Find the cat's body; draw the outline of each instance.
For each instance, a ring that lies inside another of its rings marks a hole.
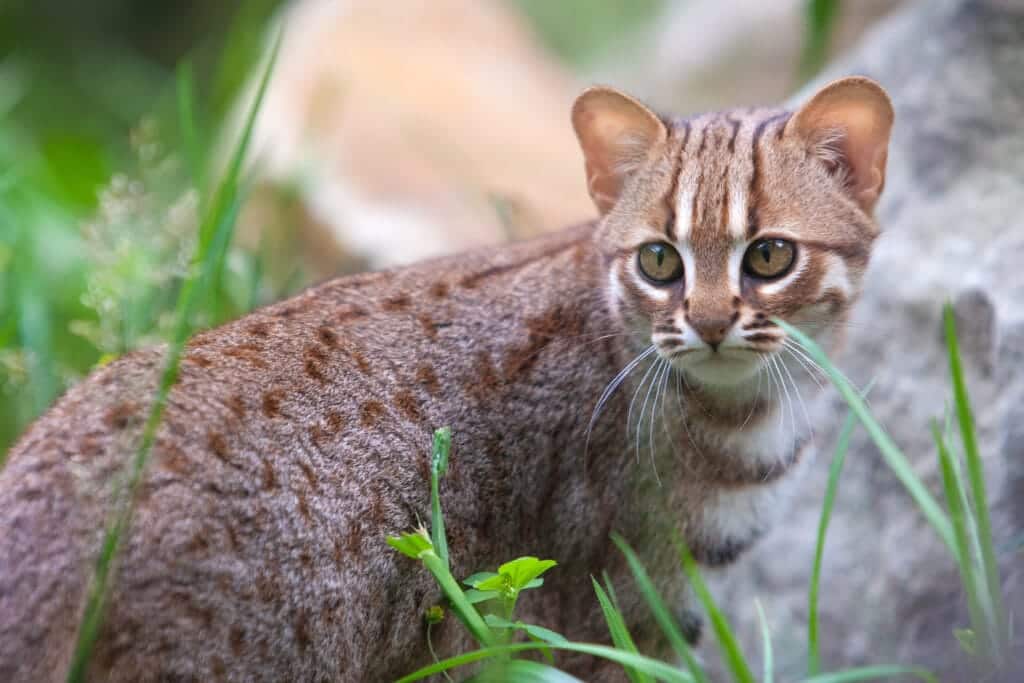
[[[626,97],[599,90],[583,95],[574,114],[593,194],[605,219],[524,244],[469,253],[402,269],[338,280],[199,336],[189,344],[157,438],[112,583],[111,599],[92,670],[96,678],[122,680],[388,680],[428,661],[421,613],[440,596],[423,567],[386,547],[383,539],[428,519],[428,454],[433,428],[449,425],[455,434],[450,469],[441,490],[456,576],[465,576],[526,552],[560,561],[542,589],[522,602],[522,616],[582,640],[606,639],[588,576],[609,569],[640,645],[650,651],[656,642],[608,534],[616,529],[634,544],[667,598],[682,609],[683,586],[668,531],[680,527],[698,559],[713,566],[730,562],[766,528],[805,453],[807,424],[773,372],[761,372],[762,353],[733,351],[736,345],[781,345],[775,314],[822,334],[853,300],[875,230],[868,200],[844,197],[865,173],[852,162],[851,180],[834,177],[835,158],[810,159],[801,132],[809,117],[756,111],[704,117],[666,126]],[[68,393],[14,448],[0,479],[0,675],[5,680],[57,680],[66,669],[93,564],[119,474],[126,472],[163,365],[160,350],[133,353],[105,367]],[[804,241],[789,274],[766,286],[729,273],[760,229],[789,222]],[[635,271],[654,257],[635,255],[653,240],[677,245],[687,279],[640,281]],[[598,122],[627,120],[629,154],[647,140],[647,162],[601,166],[611,148],[592,137],[609,132]],[[444,655],[468,644],[451,618],[434,642]],[[696,366],[681,372],[675,354],[693,350]],[[622,385],[601,403],[602,392],[628,366]],[[626,190],[609,185],[607,171],[623,174]]]

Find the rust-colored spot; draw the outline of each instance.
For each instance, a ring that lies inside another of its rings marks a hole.
[[[194,553],[199,553],[207,551],[209,548],[209,541],[202,532],[196,532],[190,540],[186,547],[186,551]]]
[[[343,562],[344,558],[341,545],[338,539],[334,538],[332,542],[333,549],[332,556],[335,564],[338,569],[343,569]]]
[[[250,325],[247,329],[248,332],[255,337],[264,338],[268,337],[270,333],[270,327],[268,323],[264,322],[257,322]]]
[[[579,336],[585,329],[585,317],[579,309],[560,305],[556,305],[541,315],[526,319],[528,337],[525,344],[513,346],[507,349],[504,357],[503,376],[505,381],[510,382],[520,378],[528,373],[537,362],[542,351],[559,336]]]
[[[262,398],[262,410],[264,415],[269,418],[281,417],[280,403],[285,393],[281,390],[275,389],[265,393]]]
[[[310,646],[311,642],[308,623],[308,616],[304,610],[300,610],[296,616],[294,626],[295,638],[300,650],[305,651]]]
[[[416,317],[427,337],[434,340],[437,336],[437,328],[431,317],[425,313],[419,313]]]
[[[282,318],[288,319],[293,317],[300,313],[303,309],[298,305],[290,305],[282,308],[276,312],[276,316]]]
[[[192,463],[181,449],[171,444],[162,442],[159,446],[161,455],[160,459],[160,463],[163,468],[168,471],[178,475],[186,475],[190,473],[192,469]]]
[[[449,293],[449,285],[443,281],[437,281],[430,287],[429,292],[433,297],[440,299],[445,298]]]
[[[336,313],[334,318],[337,323],[345,323],[360,318],[364,317],[369,314],[362,308],[355,306],[349,306],[344,308],[343,308]]]
[[[231,548],[232,552],[238,552],[240,546],[239,541],[235,527],[231,524],[227,524],[225,528],[230,548]]]
[[[304,362],[304,370],[307,376],[321,383],[327,383],[327,379],[320,367],[313,359],[307,358]]]
[[[327,412],[326,417],[326,424],[327,428],[332,435],[340,432],[344,426],[344,418],[341,413],[332,410]]]
[[[369,517],[375,524],[379,525],[383,524],[384,520],[383,500],[379,490],[374,490],[371,501],[371,506],[369,512]]]
[[[348,355],[355,363],[358,369],[364,374],[369,374],[371,369],[371,365],[362,351],[353,345],[347,349]]]
[[[226,676],[227,669],[223,660],[218,656],[213,656],[211,660],[211,668],[212,672],[219,680],[222,679]]]
[[[307,569],[311,568],[313,564],[313,560],[312,556],[309,551],[304,549],[299,554],[299,561],[302,566]]]
[[[239,420],[244,420],[247,412],[244,400],[241,395],[234,394],[227,399],[226,404],[234,416]]]
[[[309,358],[319,362],[323,362],[327,360],[327,354],[320,346],[310,345],[305,350],[305,355]]]
[[[371,400],[363,403],[360,409],[360,418],[361,422],[364,427],[373,427],[385,412],[385,406],[376,400]]]
[[[478,399],[483,399],[500,388],[502,382],[488,352],[481,349],[477,354],[474,364],[474,373],[467,381],[465,387],[468,393]]]
[[[305,491],[299,490],[295,492],[297,499],[297,506],[300,513],[304,519],[308,522],[311,520],[311,515]]]
[[[426,482],[430,482],[430,466],[428,461],[429,456],[425,454],[417,454],[415,457],[417,469],[422,479]]]
[[[393,395],[393,404],[400,412],[413,421],[421,421],[423,417],[418,399],[410,392],[406,390],[400,390]]]
[[[237,658],[243,655],[246,638],[245,630],[242,626],[234,625],[229,632],[229,646],[233,655]]]
[[[346,548],[351,556],[360,553],[362,544],[362,533],[361,526],[354,521],[349,528],[346,540]]]
[[[262,462],[262,485],[264,490],[271,490],[277,487],[277,479],[276,474],[269,459],[264,458]]]
[[[78,450],[81,455],[90,458],[95,457],[101,454],[103,450],[102,440],[93,435],[86,435],[80,442]]]
[[[438,392],[440,387],[438,379],[434,370],[430,365],[424,364],[418,367],[415,376],[417,382],[425,388],[428,393],[434,395]]]
[[[124,401],[109,409],[104,417],[105,424],[112,429],[116,429],[120,430],[126,428],[138,420],[137,414],[138,406],[134,401]]]
[[[406,294],[399,294],[386,298],[381,307],[386,311],[392,312],[407,309],[411,304],[411,298]]]
[[[226,349],[222,351],[223,355],[239,359],[249,363],[258,368],[263,369],[268,367],[267,363],[260,355],[260,348],[251,344],[243,344]]]
[[[209,448],[217,458],[228,464],[233,464],[230,460],[228,448],[227,444],[223,436],[217,432],[209,431],[207,435],[207,442]]]
[[[336,348],[338,344],[338,338],[336,333],[327,326],[321,326],[318,330],[317,335],[318,339],[321,343],[329,348]]]
[[[281,595],[280,583],[273,577],[261,573],[256,580],[257,594],[262,602],[267,603],[276,603],[280,601]]]
[[[199,367],[204,368],[208,368],[213,365],[213,361],[205,356],[194,353],[188,356],[187,360]]]
[[[315,473],[312,467],[304,461],[301,460],[297,462],[299,467],[313,491],[317,491],[318,487],[318,481]]]
[[[314,424],[309,429],[309,433],[310,439],[315,446],[319,447],[324,440],[326,440],[327,436],[325,431],[320,424]]]

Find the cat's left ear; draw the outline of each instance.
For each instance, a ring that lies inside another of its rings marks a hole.
[[[588,189],[592,198],[602,215],[610,211],[617,201],[627,178],[651,157],[652,151],[667,139],[668,133],[666,126],[657,115],[638,101],[612,88],[594,87],[581,94],[572,108],[572,121],[584,155]]]
[[[851,195],[866,212],[871,213],[883,189],[888,146],[894,115],[890,100],[884,89],[873,80],[862,77],[848,77],[830,83],[817,92],[787,123],[785,133],[799,135],[828,165],[845,175]]]

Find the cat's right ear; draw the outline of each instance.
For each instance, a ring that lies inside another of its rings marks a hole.
[[[666,126],[656,114],[636,100],[612,88],[596,87],[587,90],[578,97],[572,109],[572,122],[583,152],[589,193],[602,215],[608,212],[618,200],[625,180],[651,157],[652,151],[667,139],[668,133]]]

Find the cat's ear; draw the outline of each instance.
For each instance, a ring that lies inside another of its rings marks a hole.
[[[578,97],[572,109],[572,122],[584,155],[588,190],[601,214],[607,213],[617,201],[626,179],[651,157],[652,151],[667,139],[668,133],[666,126],[656,114],[636,100],[612,88],[596,87],[587,90]]]
[[[887,151],[894,115],[890,99],[882,87],[872,80],[862,77],[848,77],[830,83],[817,92],[787,123],[786,133],[800,136],[824,162],[837,172],[842,174],[852,196],[866,212],[871,213],[884,186]]]

